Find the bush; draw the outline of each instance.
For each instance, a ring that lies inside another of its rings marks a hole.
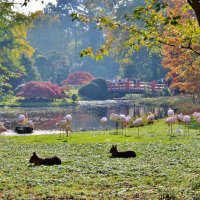
[[[26,99],[46,99],[51,100],[57,98],[62,98],[63,96],[62,92],[63,90],[62,88],[56,85],[49,82],[34,82],[32,81],[27,83],[21,88],[21,92],[17,93],[16,96],[20,96],[25,98]]]
[[[77,99],[78,98],[76,94],[72,94],[71,98],[73,102],[74,104]]]
[[[165,87],[162,92],[163,96],[171,96],[171,92],[169,88]]]
[[[98,78],[94,80],[90,82],[91,83],[85,85],[80,88],[78,92],[80,96],[86,97],[92,99],[96,99],[94,100],[101,99],[99,100],[106,99],[107,97],[107,85],[105,80],[101,78]]]

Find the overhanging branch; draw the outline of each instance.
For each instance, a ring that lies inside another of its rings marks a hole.
[[[184,49],[188,49],[194,52],[195,54],[200,55],[200,52],[199,52],[192,47],[192,40],[191,37],[187,46],[182,45],[178,47]],[[176,47],[177,45],[165,42],[166,41],[158,40],[159,43],[173,47]]]

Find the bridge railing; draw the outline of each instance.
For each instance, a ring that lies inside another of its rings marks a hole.
[[[126,90],[130,91],[139,90],[143,91],[147,90],[154,91],[161,91],[167,86],[164,84],[158,84],[154,81],[150,82],[138,82],[140,81],[134,82],[130,80],[122,80],[120,81],[107,81],[108,90],[111,91],[117,90],[115,91],[122,90]]]

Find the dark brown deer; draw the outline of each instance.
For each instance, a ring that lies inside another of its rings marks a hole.
[[[29,162],[29,163],[33,163],[35,166],[46,165],[60,165],[61,163],[60,157],[59,159],[57,156],[46,158],[44,158],[44,159],[37,156],[36,152],[33,152],[33,154],[30,159]]]
[[[136,157],[136,153],[133,151],[125,151],[119,152],[117,149],[117,145],[112,145],[112,148],[111,146],[110,153],[113,155],[110,157],[115,158],[132,158],[130,157],[135,158]]]

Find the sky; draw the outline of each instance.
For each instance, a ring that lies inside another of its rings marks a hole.
[[[16,6],[18,7],[16,8],[17,10],[26,14],[31,13],[29,12],[34,12],[38,10],[42,10],[45,6],[47,4],[50,2],[54,4],[56,3],[56,0],[43,0],[44,1],[43,5],[41,2],[42,0],[31,0],[30,1],[26,7],[25,6],[21,7],[22,3],[23,5],[24,0],[16,0],[13,2],[18,3],[20,4]]]

